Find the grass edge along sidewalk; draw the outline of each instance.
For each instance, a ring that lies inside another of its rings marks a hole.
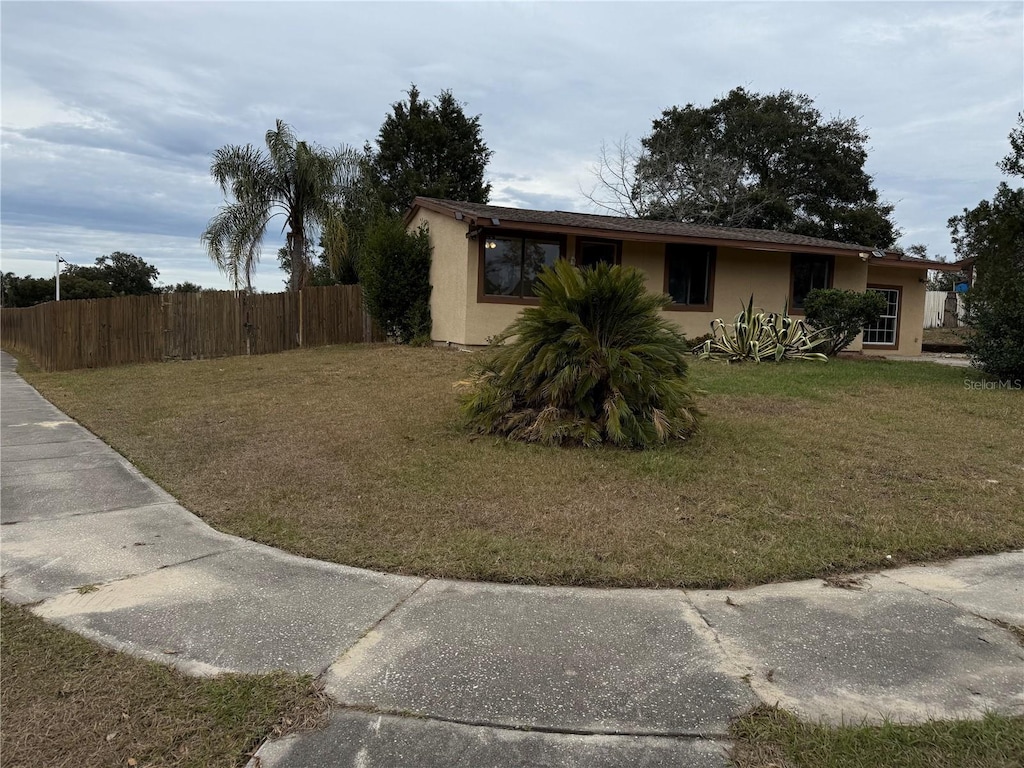
[[[203,768],[214,765],[243,766],[265,737],[318,727],[326,721],[328,702],[319,685],[309,678],[279,673],[260,675],[224,675],[213,678],[193,678],[169,667],[110,650],[32,615],[27,609],[0,602],[2,688],[0,692],[3,727],[0,731],[4,766],[74,765],[79,766],[136,766],[159,765]]]
[[[456,429],[453,384],[465,376],[468,355],[446,350],[363,345],[320,348],[259,357],[130,366],[47,374],[22,366],[23,375],[57,406],[107,441],[189,508],[216,528],[305,556],[393,573],[529,584],[711,588],[819,577],[944,558],[1009,550],[1024,546],[1024,520],[1016,513],[1024,487],[1024,470],[1013,443],[1024,428],[1020,392],[970,388],[973,372],[919,363],[843,360],[822,364],[739,366],[695,362],[690,369],[706,415],[703,434],[680,447],[645,452],[552,449],[468,436]]]
[[[736,768],[1014,768],[1024,764],[1024,718],[990,713],[980,720],[933,721],[915,725],[897,724],[832,726],[801,722],[791,714],[776,707],[760,706],[731,723],[729,735],[736,740],[730,754]]]
[[[326,722],[329,701],[313,681],[279,673],[258,676],[228,675],[210,679],[190,678],[170,668],[106,649],[67,630],[50,625],[23,608],[0,602],[3,686],[0,690],[1,749],[6,767],[71,764],[84,768],[105,768],[110,765],[203,768],[213,765],[243,766],[264,738],[320,727]],[[880,726],[832,726],[803,723],[784,710],[762,705],[734,720],[728,734],[734,741],[729,755],[736,768],[1010,768],[1024,764],[1024,719],[991,714],[978,721],[935,721],[909,726],[888,723]]]

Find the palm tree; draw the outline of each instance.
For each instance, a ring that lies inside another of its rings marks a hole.
[[[696,431],[698,414],[687,374],[688,343],[660,313],[671,299],[647,292],[643,274],[634,269],[604,264],[578,269],[561,260],[542,271],[535,289],[540,306],[526,308],[515,322],[499,335],[496,350],[479,361],[470,380],[465,382],[460,407],[467,427],[474,432],[502,435],[514,440],[550,444],[594,446],[603,444],[642,449],[675,440],[683,440]]]
[[[252,276],[259,260],[262,241],[272,219],[282,216],[290,267],[289,288],[296,291],[309,283],[311,246],[320,235],[329,261],[341,258],[347,250],[341,203],[342,191],[358,171],[358,159],[354,150],[344,147],[334,150],[297,140],[292,128],[278,119],[275,128],[265,133],[266,150],[252,146],[225,145],[214,152],[210,171],[226,198],[232,197],[209,223],[201,238],[211,258],[237,289],[252,290]]]

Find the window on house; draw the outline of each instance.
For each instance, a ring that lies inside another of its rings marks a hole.
[[[682,244],[668,244],[666,248],[665,283],[665,292],[671,296],[674,308],[711,309],[716,251],[714,246]]]
[[[887,299],[887,307],[876,323],[865,327],[863,333],[863,345],[890,346],[898,346],[898,329],[900,292],[898,288],[876,288],[868,287],[869,290],[877,292]]]
[[[833,257],[825,255],[807,254],[793,254],[791,272],[792,289],[791,294],[791,309],[802,310],[807,296],[811,290],[831,288],[833,279]]]
[[[600,263],[612,265],[619,263],[620,255],[620,243],[613,241],[581,239],[577,239],[576,267],[592,267]]]
[[[491,235],[483,240],[483,292],[485,296],[520,298],[532,298],[537,277],[545,266],[553,266],[563,253],[560,239],[537,237],[502,235]]]

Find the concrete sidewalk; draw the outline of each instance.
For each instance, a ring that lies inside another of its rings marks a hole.
[[[856,589],[832,588],[817,580],[739,590],[706,591],[539,588],[401,577],[308,560],[211,530],[93,435],[56,409],[13,372],[13,359],[3,354],[0,363],[0,547],[3,599],[32,606],[35,613],[107,645],[197,674],[280,669],[323,677],[335,705],[328,728],[266,744],[259,752],[261,768],[340,765],[367,766],[724,766],[728,719],[758,702],[779,703],[809,719],[856,720],[976,717],[988,709],[1024,714],[1024,650],[999,622],[1024,625],[1024,551],[866,575]]]
[[[968,356],[962,353],[939,353],[923,352],[919,356],[913,357],[893,357],[892,360],[897,361],[926,362],[930,362],[942,365],[961,368],[971,368],[972,364]]]

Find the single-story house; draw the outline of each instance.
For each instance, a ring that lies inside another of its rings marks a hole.
[[[801,315],[804,300],[811,289],[830,287],[860,291],[877,290],[888,298],[888,309],[876,325],[869,328],[849,348],[869,354],[919,355],[921,348],[928,269],[956,269],[956,265],[905,256],[898,252],[769,230],[730,228],[557,211],[548,212],[421,197],[416,197],[404,220],[409,229],[427,223],[433,251],[430,279],[433,341],[464,346],[484,345],[514,320],[523,307],[538,303],[531,289],[540,270],[561,257],[580,267],[604,261],[638,268],[646,275],[649,291],[668,294],[673,302],[664,313],[689,339],[707,334],[715,317],[731,321],[753,294],[755,306],[780,313],[788,302],[790,314]]]

